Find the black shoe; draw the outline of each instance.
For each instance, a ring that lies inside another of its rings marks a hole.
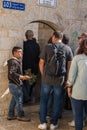
[[[17,116],[9,116],[8,115],[7,120],[13,120],[17,119]]]
[[[27,122],[31,121],[31,119],[24,116],[22,117],[17,117],[17,120]]]

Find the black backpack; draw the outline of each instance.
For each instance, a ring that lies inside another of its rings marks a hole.
[[[62,44],[57,47],[57,45],[53,43],[50,43],[51,47],[52,45],[53,51],[54,52],[51,58],[49,58],[51,59],[47,61],[45,66],[45,70],[48,75],[53,76],[60,76],[58,77],[63,76],[66,74],[66,60],[65,49],[65,45],[63,43],[59,43]]]

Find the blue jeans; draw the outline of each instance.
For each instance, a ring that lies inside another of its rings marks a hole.
[[[28,81],[26,80],[24,80],[23,83],[22,92],[23,90],[23,103],[25,103],[29,101],[30,97],[29,95],[30,91],[30,86]]]
[[[74,114],[73,112],[74,116],[75,122],[75,130],[82,130],[83,128],[83,111],[85,107],[85,111],[86,113],[85,113],[87,117],[87,101],[87,100],[77,100],[73,98],[71,98],[71,102],[73,106],[74,110]]]
[[[83,112],[83,121],[87,120],[86,119],[86,111],[84,107]],[[71,104],[73,115],[75,115],[75,112],[74,107],[72,102]],[[72,99],[71,97],[70,100]]]
[[[29,101],[30,100],[33,102],[31,103],[35,103],[35,100],[36,96],[35,98],[36,87],[36,83],[35,83],[32,85],[29,84],[29,81],[24,81],[23,84],[24,84],[22,88],[23,92],[23,102],[25,103]]]
[[[51,117],[52,113],[53,101],[53,90],[50,94],[48,102],[47,111],[47,115]]]
[[[61,86],[50,86],[46,84],[42,84],[41,89],[40,105],[40,119],[41,123],[47,123],[46,117],[47,115],[48,102],[50,95],[51,90],[53,89],[53,104],[52,115],[51,124],[52,124],[56,125],[59,117],[60,115],[61,108],[62,104],[63,96],[63,87]]]
[[[13,116],[15,115],[15,105],[16,107],[18,116],[20,117],[24,116],[23,105],[23,96],[22,87],[20,87],[12,83],[10,83],[9,86],[10,94],[11,92],[12,96],[9,108],[8,116],[12,117]]]

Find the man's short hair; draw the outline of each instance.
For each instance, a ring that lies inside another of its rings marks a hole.
[[[63,33],[59,31],[55,31],[53,34],[56,38],[61,39],[63,38]]]
[[[26,38],[33,37],[34,35],[34,34],[32,30],[27,30],[25,33]]]
[[[14,52],[16,52],[18,50],[22,49],[22,48],[18,46],[14,46],[12,50],[12,54],[14,54]]]

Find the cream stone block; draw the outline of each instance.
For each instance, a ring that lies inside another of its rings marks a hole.
[[[21,31],[17,30],[9,30],[8,33],[9,33],[9,37],[13,37],[17,38],[21,37],[20,38],[22,37]]]
[[[68,8],[77,8],[79,3],[79,0],[67,0],[68,1],[65,1],[67,9]]]
[[[14,44],[15,40],[14,38],[5,37],[1,37],[0,40],[0,50],[6,50],[10,49],[14,46],[15,42]]]
[[[87,22],[83,21],[81,27],[81,32],[86,32],[87,34]]]
[[[8,35],[8,31],[6,30],[0,29],[0,37],[7,37]]]
[[[9,29],[10,28],[11,29],[11,28],[14,28],[14,29],[19,29],[19,28],[22,28],[23,25],[23,23],[21,22],[20,17],[18,18],[18,17],[16,17],[16,15],[8,14],[8,15],[4,14],[0,16],[0,27],[4,27]],[[19,15],[20,16],[20,15]]]
[[[30,0],[27,0],[26,5],[27,6],[36,6],[38,4],[38,0],[32,0],[34,1]]]
[[[66,19],[75,19],[77,17],[76,14],[75,9],[72,9],[68,8],[66,12]]]
[[[25,41],[21,38],[20,40],[20,38],[16,38],[15,41],[15,46],[21,46],[19,47],[23,48],[23,41]]]
[[[80,2],[80,8],[87,8],[87,0],[80,0],[79,4]]]
[[[4,93],[8,86],[7,84],[8,84],[7,71],[6,71],[2,73],[0,72],[1,77],[0,75],[0,96]],[[2,87],[1,88],[1,86],[2,86]]]
[[[9,51],[0,51],[0,66],[3,66],[1,67],[3,68],[0,67],[0,73],[4,71],[5,71],[5,67],[3,67],[4,64],[6,60],[8,60],[10,57],[10,53],[12,53],[8,50]]]
[[[39,15],[40,19],[43,19],[49,21],[55,21],[55,17],[54,19],[55,16],[55,12],[57,10],[53,8],[49,8],[45,7],[45,10],[42,6],[40,9],[40,14]],[[42,16],[42,14],[43,14],[43,15]]]
[[[80,8],[80,11],[78,11],[78,19],[81,20],[86,20],[87,22],[87,7],[85,8]]]

